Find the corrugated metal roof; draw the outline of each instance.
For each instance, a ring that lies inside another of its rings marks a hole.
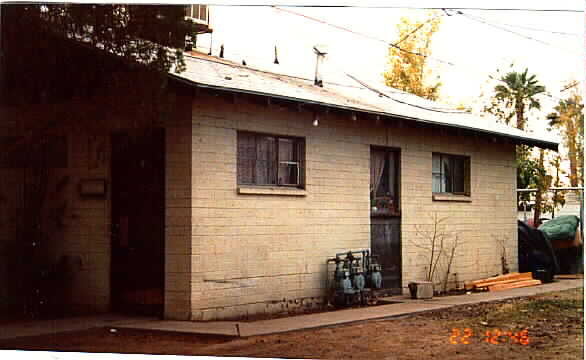
[[[195,85],[237,92],[255,94],[345,109],[358,112],[363,112],[401,118],[433,125],[465,129],[480,133],[509,138],[525,144],[554,150],[558,149],[558,142],[499,123],[490,118],[481,117],[462,111],[394,89],[386,87],[377,87],[357,82],[356,86],[325,82],[323,87],[315,86],[312,80],[255,69],[226,60],[197,53],[190,53],[185,55],[186,71],[179,74],[169,74],[174,77],[185,80]]]

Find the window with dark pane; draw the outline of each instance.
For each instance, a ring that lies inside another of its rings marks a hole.
[[[302,187],[303,183],[303,162],[304,142],[302,138],[288,137],[245,132],[238,132],[237,178],[238,184],[249,185],[262,185]]]
[[[255,177],[255,183],[261,185],[276,185],[276,144],[275,137],[269,136],[256,136],[256,146]]]
[[[432,189],[433,193],[443,193],[462,194],[469,195],[470,182],[470,158],[466,156],[453,155],[437,153],[432,153]]]
[[[371,167],[370,188],[371,210],[372,215],[399,215],[399,151],[394,149],[371,148]]]

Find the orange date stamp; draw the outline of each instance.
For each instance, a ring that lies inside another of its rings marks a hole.
[[[480,335],[481,341],[495,345],[508,343],[512,344],[529,345],[529,334],[527,329],[515,332],[509,331],[503,331],[500,329],[486,330],[484,334],[484,340]],[[468,328],[465,328],[461,330],[457,328],[453,328],[449,339],[450,343],[455,345],[462,344],[467,345],[472,343],[476,338],[472,329]]]

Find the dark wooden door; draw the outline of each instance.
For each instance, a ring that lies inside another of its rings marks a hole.
[[[377,255],[377,261],[381,264],[382,268],[383,287],[388,290],[393,294],[401,294],[401,253],[400,230],[400,217],[371,217],[371,248],[373,255]]]
[[[163,307],[164,281],[164,200],[165,185],[164,162],[165,154],[164,131],[159,129],[132,134],[126,133],[112,135],[112,234],[111,285],[112,307],[114,311],[155,315],[162,315]]]

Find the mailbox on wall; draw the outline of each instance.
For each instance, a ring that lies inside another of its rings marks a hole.
[[[106,184],[106,179],[82,179],[79,183],[79,192],[81,197],[96,198],[105,198],[107,193]]]

